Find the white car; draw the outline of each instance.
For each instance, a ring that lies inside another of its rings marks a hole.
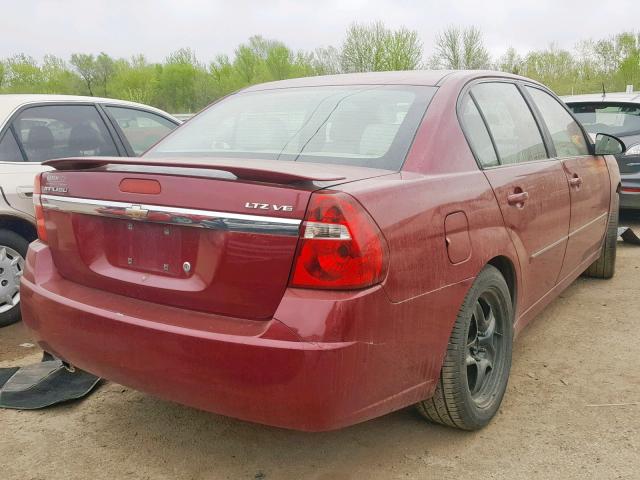
[[[103,98],[55,95],[0,95],[0,327],[17,321],[20,317],[19,300],[19,279],[22,273],[28,244],[37,237],[32,201],[34,176],[48,168],[41,165],[43,161],[56,158],[90,156],[138,156],[179,125],[180,121],[162,110],[131,102]]]

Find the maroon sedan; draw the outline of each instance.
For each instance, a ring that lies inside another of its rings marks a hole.
[[[42,174],[36,187],[39,239],[30,246],[21,290],[23,318],[41,347],[81,369],[152,394],[220,414],[282,427],[314,431],[340,428],[413,404],[429,420],[464,429],[486,426],[499,408],[509,377],[513,337],[581,273],[606,279],[614,274],[619,176],[614,157],[623,147],[614,137],[599,136],[595,146],[559,99],[542,85],[525,78],[490,72],[413,71],[306,78],[253,86],[212,105],[139,158],[75,158],[47,162],[57,170]]]

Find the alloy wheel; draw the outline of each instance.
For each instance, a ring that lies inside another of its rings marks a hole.
[[[18,252],[7,246],[0,245],[0,313],[6,312],[16,307],[20,301],[20,294],[19,290],[20,282],[20,277],[23,275],[25,260]]]
[[[501,368],[503,360],[503,323],[497,303],[498,299],[493,291],[487,291],[480,296],[475,304],[468,330],[466,346],[466,361],[467,385],[473,402],[480,407],[490,403],[499,388]]]

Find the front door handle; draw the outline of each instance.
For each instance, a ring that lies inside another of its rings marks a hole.
[[[520,191],[515,193],[514,193],[507,196],[507,201],[509,205],[516,206],[520,208],[524,207],[524,203],[528,200],[529,196],[528,192],[524,191]]]
[[[574,175],[569,179],[569,182],[570,186],[575,187],[580,187],[582,184],[582,178],[576,174],[572,174]]]

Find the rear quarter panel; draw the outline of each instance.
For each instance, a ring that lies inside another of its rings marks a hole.
[[[356,197],[370,213],[382,230],[390,248],[390,265],[384,288],[392,302],[402,302],[475,277],[490,260],[498,256],[505,256],[512,263],[516,276],[516,286],[520,278],[518,258],[504,225],[504,221],[491,186],[478,166],[461,129],[456,110],[457,97],[468,79],[462,78],[448,81],[440,87],[430,104],[401,172],[395,175],[371,179],[344,185],[342,189]],[[445,230],[445,216],[455,212],[464,212],[468,220],[472,254],[464,261],[454,264],[448,259]],[[464,299],[452,299],[458,308]]]
[[[33,188],[35,178],[38,174],[52,169],[36,163],[20,162],[0,162],[0,187],[3,193],[3,200],[8,204],[10,212],[15,214],[19,211],[19,216],[32,218],[34,215],[32,198],[19,193],[19,189],[29,190]],[[2,207],[0,203],[0,213],[2,213]]]

